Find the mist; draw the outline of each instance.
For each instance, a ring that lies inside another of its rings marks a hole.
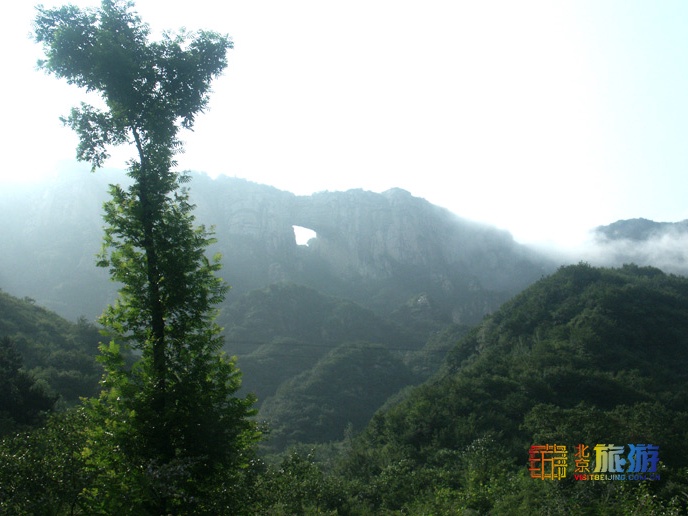
[[[641,266],[654,266],[669,274],[688,275],[688,232],[678,223],[657,223],[640,219],[634,219],[630,221],[620,221],[632,227],[636,232],[626,229],[622,235],[607,229],[614,225],[597,227],[588,233],[588,238],[578,245],[567,247],[538,247],[539,251],[549,256],[562,265],[586,262],[593,266],[616,267],[631,263]],[[643,223],[652,224],[651,230],[645,230],[639,236],[637,226]]]

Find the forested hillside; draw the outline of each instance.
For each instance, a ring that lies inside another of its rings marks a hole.
[[[67,321],[54,313],[36,305],[35,301],[28,298],[18,299],[0,290],[0,338],[10,338],[22,358],[22,368],[38,379],[43,380],[50,389],[61,397],[62,402],[69,405],[76,403],[82,396],[92,396],[96,394],[102,370],[94,358],[98,355],[98,344],[102,338],[95,326],[82,319],[75,323]]]
[[[211,30],[154,32],[127,0],[103,0],[98,8],[36,6],[30,38],[43,47],[38,69],[100,98],[96,106],[83,102],[60,120],[78,135],[76,158],[100,170],[117,146],[128,146],[127,170],[61,176],[51,183],[0,189],[0,376],[0,513],[5,514],[97,515],[496,514],[686,514],[688,506],[688,280],[662,271],[684,271],[686,224],[658,224],[642,219],[598,227],[595,246],[612,262],[642,264],[598,269],[586,263],[557,267],[549,256],[516,242],[508,232],[461,217],[397,187],[378,193],[358,189],[302,196],[239,179],[178,172],[176,157],[184,151],[183,134],[210,105],[211,83],[225,72],[234,43],[227,34]],[[298,228],[314,233],[307,243],[297,241]]]
[[[685,507],[686,472],[688,453],[688,279],[666,275],[657,269],[626,266],[620,269],[599,269],[583,264],[565,267],[526,290],[489,317],[454,347],[441,371],[433,379],[410,393],[402,402],[375,416],[363,434],[355,442],[342,467],[346,477],[357,485],[357,495],[371,511],[402,510],[414,513],[455,513],[470,509],[483,513],[538,514],[658,514],[665,507]],[[528,477],[528,448],[535,444],[565,444],[571,449],[582,442],[592,447],[598,443],[652,443],[660,448],[660,480],[649,482],[612,481],[590,482],[573,481],[573,457],[569,462],[567,479],[545,481]]]
[[[350,301],[326,296],[306,287],[290,284],[282,284],[251,292],[243,296],[223,311],[221,318],[225,328],[226,347],[239,357],[239,362],[244,373],[244,389],[257,395],[260,403],[274,394],[281,383],[311,368],[330,351],[345,343],[364,341],[376,343],[395,350],[400,355],[405,351],[416,351],[424,345],[424,340],[408,334],[396,325]]]
[[[302,285],[276,284],[266,288],[246,293],[222,311],[220,318],[225,330],[226,348],[238,356],[238,362],[243,374],[243,391],[254,393],[258,397],[259,417],[268,421],[272,429],[265,445],[274,450],[283,450],[286,446],[299,443],[320,443],[341,439],[347,427],[359,432],[377,409],[392,395],[403,388],[424,380],[437,369],[451,346],[445,342],[428,344],[428,336],[439,333],[444,327],[434,318],[432,310],[424,305],[416,309],[409,307],[403,324],[378,315],[354,302],[325,295]]]
[[[261,408],[260,414],[268,423],[270,432],[265,442],[269,450],[283,450],[288,446],[339,441],[362,430],[376,411],[391,397],[417,380],[398,355],[378,344],[346,342],[331,351],[312,368],[284,382],[273,396],[267,399]]]
[[[246,494],[247,514],[309,513],[366,514],[377,513],[440,514],[472,513],[481,514],[681,514],[686,508],[688,484],[688,300],[688,280],[647,267],[597,268],[581,264],[567,267],[529,287],[472,330],[452,325],[422,344],[401,340],[394,325],[351,303],[323,296],[304,287],[284,285],[249,294],[252,301],[234,306],[231,316],[244,324],[227,330],[239,346],[252,332],[261,342],[274,330],[279,337],[244,355],[246,380],[271,384],[260,414],[271,426],[264,445],[271,454],[295,445],[299,452],[286,452],[274,467],[257,461],[240,485]],[[64,387],[55,379],[80,378],[70,389],[74,392],[96,380],[97,368],[92,359],[98,332],[84,322],[72,325],[31,302],[1,294],[0,331],[17,342],[32,374],[47,381],[57,393]],[[657,445],[660,459],[654,481],[575,480],[573,449],[583,442],[592,449],[598,443]],[[532,479],[528,471],[529,446],[536,444],[567,445],[569,459],[565,478],[557,480]],[[435,350],[442,356],[450,351],[438,372],[420,386],[408,388],[426,373],[419,372]],[[358,319],[368,335],[376,335],[378,342],[339,342],[347,333],[342,330]],[[262,352],[278,376],[272,383],[255,369]],[[72,419],[58,419],[45,433],[65,432]],[[87,366],[59,359],[78,356]],[[338,335],[326,346],[323,335]],[[57,446],[55,456],[72,453]],[[273,313],[273,325],[260,330]]]

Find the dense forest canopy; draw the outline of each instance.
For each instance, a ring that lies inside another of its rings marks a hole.
[[[647,267],[627,266],[613,270],[581,265],[564,267],[512,299],[470,332],[456,328],[437,334],[428,345],[432,348],[452,343],[448,356],[434,376],[417,387],[407,387],[392,396],[358,435],[352,427],[329,443],[301,445],[314,437],[293,432],[301,427],[314,432],[327,419],[293,427],[297,417],[312,418],[309,403],[328,408],[329,418],[344,414],[348,403],[360,404],[367,382],[383,381],[390,386],[410,370],[382,346],[359,343],[334,348],[313,369],[286,383],[269,403],[268,412],[278,424],[273,428],[276,441],[291,439],[292,448],[270,459],[274,466],[255,460],[242,479],[234,478],[233,489],[245,497],[244,511],[253,514],[328,512],[343,514],[397,513],[422,514],[490,513],[617,514],[680,514],[686,509],[688,480],[688,387],[685,379],[688,368],[688,280]],[[656,481],[575,481],[573,449],[578,444],[652,444],[659,449]],[[559,480],[531,479],[528,470],[529,448],[534,444],[565,444],[570,452],[566,478]],[[78,426],[79,415],[51,419],[46,428],[30,437],[39,451],[50,434]],[[65,457],[78,448],[78,432],[52,452],[54,457]],[[22,465],[7,459],[1,473],[22,472]],[[6,439],[1,451],[7,456],[19,443]],[[389,363],[396,363],[394,377],[374,376],[381,369],[390,372]],[[21,455],[33,465],[48,462],[46,458]],[[72,475],[80,479],[84,470],[75,468]]]
[[[22,368],[39,380],[45,383],[52,392],[60,395],[60,403],[69,406],[78,403],[80,397],[96,395],[102,369],[97,363],[98,345],[102,337],[97,327],[83,319],[79,319],[76,323],[72,323],[39,306],[32,299],[18,299],[0,291],[0,336],[10,339],[22,357]]]
[[[680,494],[686,478],[688,433],[688,279],[666,275],[657,269],[628,266],[618,269],[599,269],[583,264],[563,268],[524,291],[464,337],[450,353],[441,371],[430,381],[411,392],[402,402],[376,415],[355,444],[345,463],[348,473],[374,488],[368,492],[372,506],[393,509],[428,507],[523,513],[530,511],[624,513],[643,497],[646,489],[663,502],[647,509],[647,515],[660,510],[661,503],[685,505],[687,500]],[[572,482],[572,467],[567,481],[541,484],[526,477],[529,446],[546,443],[573,446],[580,443],[654,443],[661,451],[661,481],[645,485]],[[400,477],[398,491],[386,491],[379,483],[393,475]],[[445,501],[438,502],[438,491],[444,489]],[[536,499],[538,492],[546,493],[546,498]]]

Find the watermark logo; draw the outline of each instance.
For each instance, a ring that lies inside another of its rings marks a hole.
[[[575,446],[571,455],[566,445],[549,444],[530,446],[529,453],[529,470],[531,478],[545,480],[560,480],[566,478],[572,464],[573,478],[578,481],[599,480],[660,480],[660,476],[657,472],[659,460],[659,446],[651,444],[631,444],[625,445],[603,444],[597,444],[591,449],[589,445],[579,444]]]

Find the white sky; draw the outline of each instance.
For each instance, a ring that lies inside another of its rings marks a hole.
[[[688,1],[619,0],[531,1],[278,0],[210,1],[138,0],[137,10],[153,29],[213,29],[230,35],[235,43],[225,75],[215,83],[209,113],[199,116],[194,133],[183,133],[187,153],[179,158],[180,168],[240,177],[300,194],[357,187],[378,192],[398,186],[465,217],[508,229],[519,242],[569,244],[580,241],[589,228],[623,218],[644,217],[667,222],[688,219]],[[73,163],[77,138],[57,120],[85,97],[80,91],[34,69],[41,49],[29,39],[34,3],[21,0],[5,7],[0,35],[5,57],[1,135],[3,154],[0,182],[32,179],[71,169],[84,174],[89,167]],[[124,168],[122,153],[108,165]],[[83,0],[72,3],[94,6],[99,2]],[[45,0],[46,7],[64,3]]]

